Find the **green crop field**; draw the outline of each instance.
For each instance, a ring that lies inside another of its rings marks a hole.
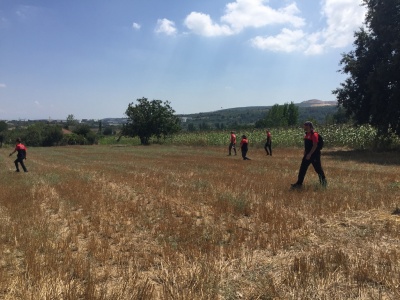
[[[357,140],[350,132],[324,130],[328,147],[323,150],[322,163],[329,181],[326,189],[319,188],[317,176],[311,167],[308,172],[304,190],[293,191],[288,188],[295,182],[302,155],[300,130],[287,134],[293,139],[280,140],[284,133],[273,131],[273,157],[266,156],[262,147],[263,131],[249,133],[251,145],[248,155],[252,160],[244,162],[239,155],[227,157],[228,135],[224,134],[180,135],[162,145],[132,146],[132,140],[122,139],[121,144],[111,145],[29,148],[26,164],[30,173],[14,173],[13,158],[8,157],[11,148],[0,148],[0,299],[400,299],[400,177],[399,173],[400,159],[398,152],[375,152],[351,149],[346,145],[340,145],[340,136]],[[368,141],[373,133],[367,131],[363,140]]]
[[[347,125],[332,125],[328,126],[322,126],[316,129],[324,138],[326,148],[344,148],[361,150],[376,148],[376,143],[377,131],[372,126],[366,125],[356,127]],[[204,132],[200,131],[196,132],[182,132],[171,137],[158,141],[154,141],[167,145],[205,146],[227,146],[229,143],[230,131],[235,129],[230,129],[225,131],[210,131]],[[295,147],[302,147],[304,133],[302,128],[273,128],[271,130],[274,147],[282,148]],[[265,131],[262,129],[251,129],[247,130],[236,131],[238,142],[240,142],[240,136],[244,134],[248,137],[250,142],[249,147],[258,148],[262,148],[265,142]],[[105,137],[100,140],[100,144],[105,145],[140,145],[139,138],[122,138],[118,143],[116,137]],[[391,136],[391,139],[380,139],[381,146],[387,149],[400,149],[400,139],[396,136]]]

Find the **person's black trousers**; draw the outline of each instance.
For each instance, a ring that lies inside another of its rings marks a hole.
[[[25,166],[23,160],[25,159],[21,158],[17,158],[14,162],[16,167],[16,170],[19,171],[19,168],[18,163],[20,163],[22,168],[25,171],[23,172],[27,172],[27,168]]]
[[[242,147],[242,152],[241,150],[243,160],[247,160],[249,158],[246,157],[248,150],[249,149],[245,148],[243,149]]]
[[[271,142],[267,143],[269,142],[265,143],[264,148],[267,154],[267,155],[271,155],[272,157],[272,149],[271,144],[272,144]]]
[[[323,184],[325,183],[325,175],[321,165],[321,154],[319,150],[318,152],[313,154],[309,160],[306,159],[306,156],[303,157],[298,176],[297,184],[302,185],[308,168],[310,164],[312,164],[316,173],[318,174],[320,183]]]

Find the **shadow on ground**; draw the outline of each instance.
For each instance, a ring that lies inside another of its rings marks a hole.
[[[342,161],[350,161],[364,163],[368,163],[382,165],[400,165],[400,153],[395,151],[391,152],[375,152],[368,150],[323,150],[323,155],[329,156],[335,159]]]

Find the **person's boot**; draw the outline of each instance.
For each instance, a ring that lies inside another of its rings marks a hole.
[[[298,189],[302,189],[303,187],[303,185],[298,183],[293,183],[295,184],[291,184],[291,189],[293,190]]]
[[[326,188],[327,186],[327,182],[326,178],[319,175],[319,180],[322,187]]]

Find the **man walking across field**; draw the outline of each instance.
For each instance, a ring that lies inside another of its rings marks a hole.
[[[308,168],[311,163],[319,177],[320,184],[324,187],[326,187],[327,183],[324,172],[321,165],[321,150],[318,146],[318,142],[319,136],[317,132],[314,132],[314,128],[312,122],[308,121],[304,123],[305,136],[304,137],[304,145],[305,149],[298,176],[297,182],[291,185],[291,189],[296,189],[301,188]]]
[[[266,142],[264,146],[264,148],[267,154],[268,155],[272,156],[272,139],[270,131],[267,128],[266,133]]]
[[[228,156],[232,155],[231,154],[231,150],[233,149],[236,156],[236,135],[234,131],[231,131],[230,136],[230,142],[228,150],[229,152]]]
[[[248,144],[249,142],[245,134],[244,136],[243,134],[242,139],[240,145],[240,147],[242,155],[243,160],[249,160],[251,159],[247,157],[248,148]]]
[[[17,137],[16,142],[16,146],[13,152],[8,155],[11,156],[16,152],[18,152],[17,154],[17,158],[14,162],[16,167],[16,172],[20,172],[18,163],[19,163],[24,171],[24,172],[28,172],[28,171],[24,164],[24,160],[26,160],[26,146],[21,143],[21,139]]]

